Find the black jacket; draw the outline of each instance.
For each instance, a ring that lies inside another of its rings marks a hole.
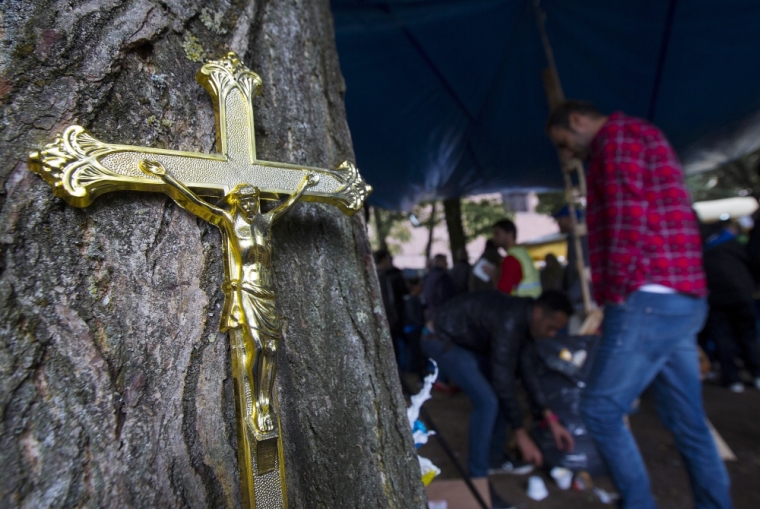
[[[749,266],[754,276],[756,281],[760,281],[760,217],[758,217],[756,223],[749,236],[747,247],[748,258]]]
[[[467,261],[461,260],[462,261],[455,262],[453,266],[449,271],[449,275],[455,287],[457,295],[462,294],[467,292],[469,288],[469,282],[472,269],[471,265]]]
[[[516,392],[516,381],[519,374],[525,388],[540,405],[545,401],[532,364],[532,357],[528,355],[521,355],[524,345],[531,339],[529,325],[534,300],[530,298],[513,297],[497,290],[485,290],[461,295],[448,301],[437,309],[434,318],[435,334],[441,339],[490,357],[492,376],[491,383],[513,429],[523,428],[523,418]]]
[[[731,306],[753,301],[753,295],[755,284],[747,248],[736,239],[732,239],[711,247],[706,248],[703,254],[703,261],[709,294],[708,301],[711,306],[720,307]]]
[[[424,281],[423,297],[429,313],[434,313],[437,308],[457,294],[456,288],[446,269],[441,267],[433,266]]]

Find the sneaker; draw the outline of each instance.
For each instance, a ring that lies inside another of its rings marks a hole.
[[[506,474],[523,475],[531,473],[534,469],[534,465],[530,463],[527,463],[521,460],[507,460],[497,467],[488,469],[488,475]]]
[[[730,391],[734,393],[743,393],[744,391],[744,384],[740,382],[736,382],[738,383],[734,383],[729,386]]]
[[[516,509],[515,505],[510,503],[501,497],[493,488],[489,482],[489,489],[491,500],[491,505],[492,509]]]

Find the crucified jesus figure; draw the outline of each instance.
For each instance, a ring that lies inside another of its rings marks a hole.
[[[225,297],[220,326],[221,332],[229,332],[234,351],[233,360],[240,363],[240,387],[236,387],[242,398],[246,421],[258,435],[272,435],[276,430],[272,395],[278,342],[281,338],[281,324],[276,308],[276,295],[273,280],[271,228],[298,200],[306,189],[319,183],[319,176],[312,173],[306,175],[294,194],[266,214],[260,211],[260,190],[247,184],[238,184],[214,205],[207,203],[181,182],[170,175],[159,162],[144,160],[138,164],[143,172],[161,179],[167,186],[167,193],[179,206],[219,228],[222,233],[225,279],[222,286]]]

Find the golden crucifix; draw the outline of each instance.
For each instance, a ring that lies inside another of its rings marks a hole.
[[[222,59],[206,63],[195,78],[210,94],[215,104],[218,154],[207,154],[103,143],[94,138],[80,126],[71,126],[41,151],[29,155],[30,170],[39,174],[53,187],[54,194],[76,207],[88,206],[99,194],[120,190],[165,192],[181,207],[219,228],[222,232],[225,278],[222,286],[225,298],[219,330],[229,333],[237,420],[238,455],[243,506],[253,509],[286,508],[287,500],[282,441],[274,388],[276,357],[281,330],[273,278],[271,226],[299,200],[323,202],[334,205],[349,215],[360,209],[371,190],[352,163],[343,162],[334,170],[256,160],[252,99],[261,91],[262,79],[242,64],[233,52]],[[261,210],[260,199],[278,199],[284,196],[284,200],[267,213]]]

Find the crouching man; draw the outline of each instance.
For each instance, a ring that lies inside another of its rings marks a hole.
[[[468,395],[472,402],[469,432],[469,452],[468,465],[470,477],[486,477],[490,467],[499,466],[505,460],[506,426],[505,417],[515,434],[516,442],[524,461],[540,466],[543,460],[540,451],[523,426],[523,415],[516,393],[517,374],[520,373],[527,391],[538,386],[529,366],[520,366],[521,350],[526,342],[536,338],[553,337],[566,326],[573,307],[566,295],[557,291],[545,291],[538,299],[509,296],[494,289],[461,295],[447,302],[437,309],[432,321],[428,323],[429,334],[423,338],[422,347],[425,354],[435,360],[446,374]],[[542,411],[560,450],[572,450],[573,438],[550,410],[546,408]]]

